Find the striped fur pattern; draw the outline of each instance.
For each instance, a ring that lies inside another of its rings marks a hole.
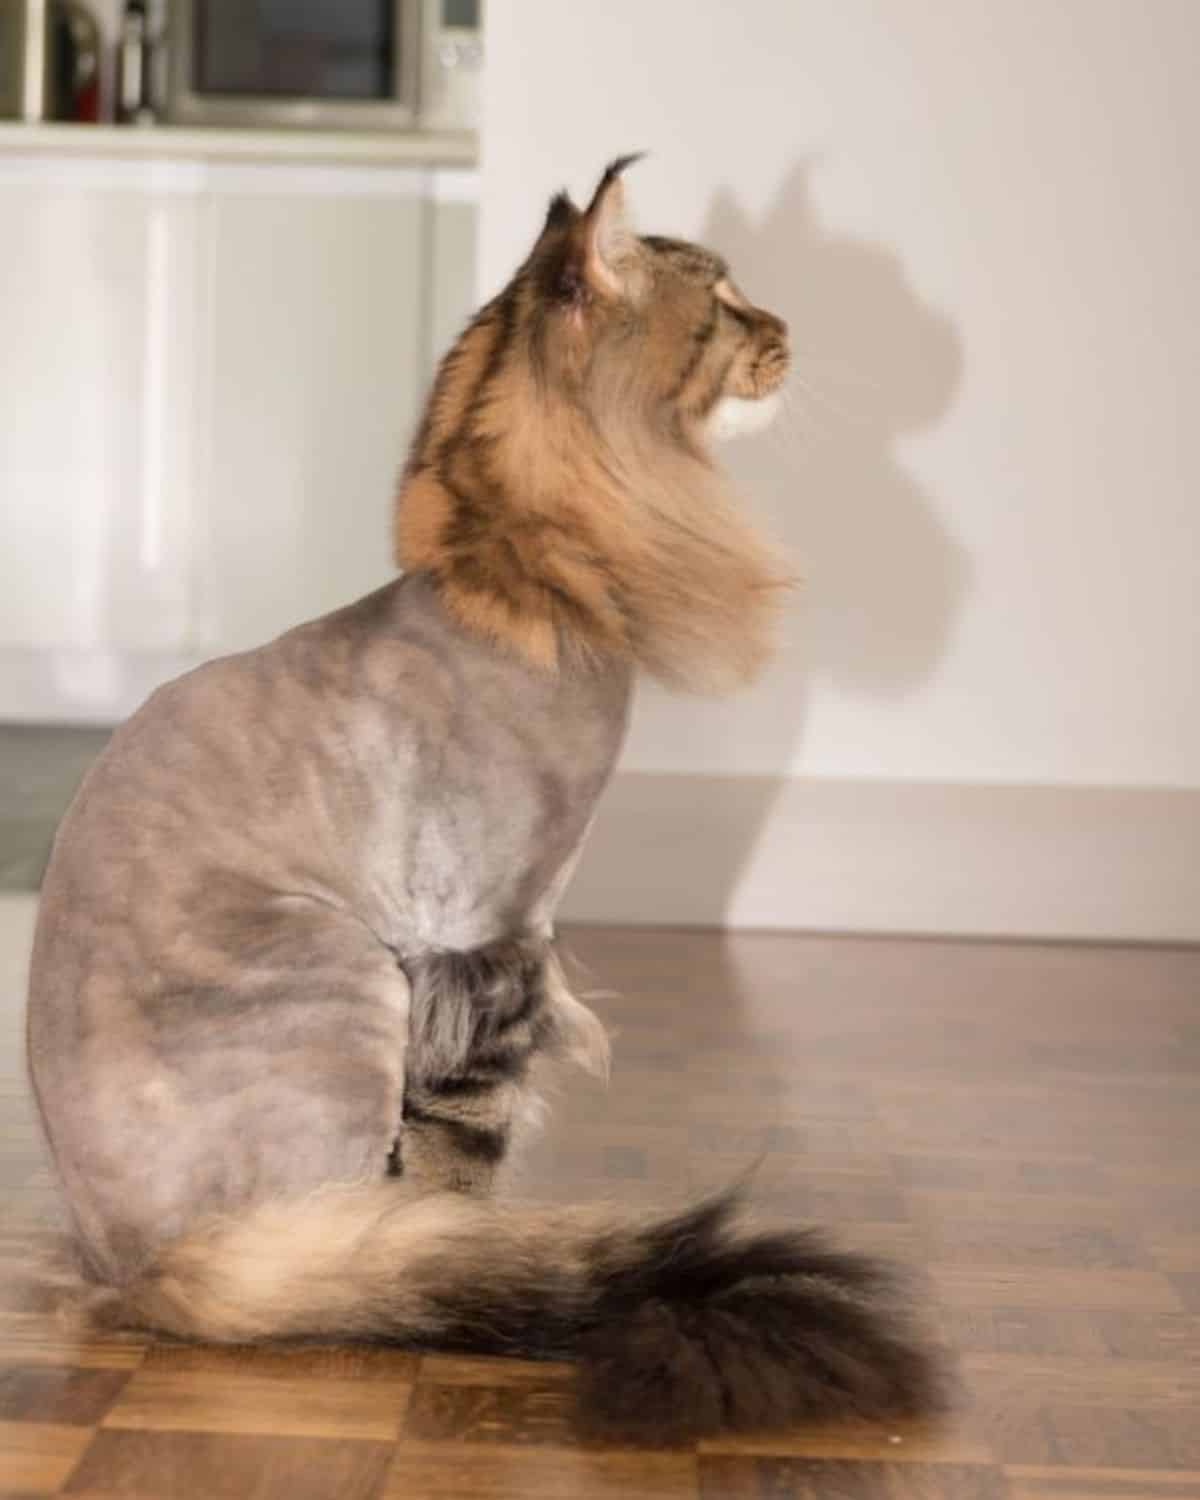
[[[786,325],[742,295],[720,255],[668,237],[635,235],[626,218],[621,178],[627,157],[608,168],[585,212],[561,194],[553,200],[537,243],[509,285],[472,320],[441,366],[401,484],[395,527],[397,559],[403,566],[428,573],[459,622],[550,672],[567,660],[626,659],[674,686],[725,691],[752,678],[768,657],[775,606],[788,571],[749,528],[708,451],[723,401],[757,402],[773,396],[785,378],[789,362]]]
[[[597,1075],[607,1071],[608,1042],[600,1022],[567,988],[558,959],[543,940],[525,937],[503,939],[468,952],[428,952],[406,964],[412,994],[402,1133],[391,1162],[391,1171],[414,1184],[440,1189],[487,1192],[518,1125],[538,1113],[529,1073],[537,1054],[564,1056]]]

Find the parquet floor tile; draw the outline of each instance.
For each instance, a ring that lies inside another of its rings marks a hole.
[[[211,1349],[117,1337],[81,1339],[52,1314],[60,1215],[24,1085],[19,968],[33,904],[0,900],[0,1500],[63,1494],[82,1500],[616,1500],[1200,1500],[1200,951],[580,929],[568,938],[597,983],[614,993],[595,1003],[617,1035],[611,1086],[563,1081],[547,1131],[514,1168],[509,1191],[548,1201],[606,1198],[660,1207],[754,1169],[756,1210],[765,1224],[821,1219],[852,1245],[894,1255],[909,1266],[933,1327],[954,1353],[962,1397],[942,1424],[885,1431],[849,1426],[715,1439],[685,1449],[640,1451],[582,1443],[573,1432],[571,1366],[344,1346]]]

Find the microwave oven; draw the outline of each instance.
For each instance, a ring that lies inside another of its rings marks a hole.
[[[138,66],[148,68],[149,115],[182,125],[387,129],[470,132],[478,129],[482,0],[145,0],[143,7],[149,50]],[[102,41],[87,0],[0,0],[0,119],[102,119],[95,95]],[[110,27],[125,8],[117,0],[104,8]]]
[[[478,123],[478,89],[481,57],[480,0],[168,0],[164,112],[169,121],[183,125],[432,130],[475,130]]]

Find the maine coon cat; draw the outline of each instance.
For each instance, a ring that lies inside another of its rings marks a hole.
[[[369,1338],[577,1357],[582,1418],[592,1429],[650,1440],[845,1413],[888,1415],[922,1408],[934,1390],[930,1365],[873,1263],[831,1249],[812,1232],[757,1235],[737,1226],[730,1197],[654,1221],[609,1208],[532,1208],[488,1194],[526,1100],[531,1059],[550,1052],[602,1071],[608,1047],[599,1021],[569,992],[552,947],[554,910],[620,746],[636,671],[691,689],[727,689],[751,679],[765,659],[784,570],[745,524],[708,452],[714,431],[761,419],[786,375],[789,354],[783,322],[745,299],[720,256],[690,243],[635,234],[624,214],[620,160],[607,169],[586,211],[557,196],[525,264],[464,332],[441,366],[400,488],[395,533],[403,576],[366,598],[250,652],[215,661],[160,689],[114,737],[63,820],[44,885],[32,967],[29,1032],[31,1073],[100,1321],[199,1339]]]

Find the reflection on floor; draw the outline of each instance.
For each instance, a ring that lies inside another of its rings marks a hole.
[[[608,1090],[571,1080],[544,1137],[525,1158],[512,1191],[551,1199],[610,1197],[650,1206],[729,1180],[761,1155],[756,1194],[766,1220],[814,1219],[837,1227],[844,1241],[897,1255],[920,1270],[936,1323],[956,1351],[964,1384],[963,1408],[938,1431],[810,1431],[651,1453],[581,1446],[571,1435],[570,1368],[370,1349],[221,1351],[107,1339],[77,1341],[52,1322],[37,1284],[43,1244],[57,1213],[23,1078],[19,996],[32,900],[0,899],[0,1169],[5,1206],[0,1269],[0,1492],[189,1500],[252,1495],[259,1500],[487,1500],[614,1496],[842,1500],[1105,1500],[1200,1496],[1200,1179],[1194,1159],[1200,1124],[1200,951],[917,942],[590,929],[569,937],[596,982],[619,992],[596,1003],[616,1033],[614,1078]]]

